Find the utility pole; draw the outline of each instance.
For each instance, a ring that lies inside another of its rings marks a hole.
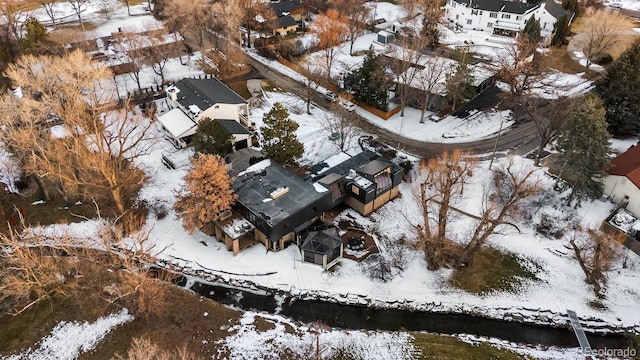
[[[489,168],[490,171],[494,161],[498,143],[501,135],[504,119],[501,119],[498,135],[496,138],[493,149],[490,163]]]

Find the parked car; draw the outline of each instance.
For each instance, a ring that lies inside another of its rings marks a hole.
[[[350,112],[354,111],[356,106],[352,102],[348,101],[340,101],[339,105],[345,109],[346,110]]]
[[[330,92],[326,92],[324,96],[325,96],[325,98],[331,102],[334,102],[338,100],[338,95],[334,93],[329,91]]]

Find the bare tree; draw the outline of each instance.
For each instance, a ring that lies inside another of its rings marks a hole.
[[[168,3],[164,12],[167,16],[167,21],[172,31],[179,30],[183,35],[192,37],[197,43],[204,61],[204,48],[205,42],[208,37],[208,30],[215,20],[212,13],[210,4],[208,0],[176,0]]]
[[[456,260],[457,255],[448,236],[447,227],[452,210],[455,206],[456,196],[462,195],[464,191],[464,186],[469,180],[477,163],[461,151],[457,149],[450,153],[444,152],[439,158],[435,158],[421,162],[419,171],[423,179],[414,189],[414,196],[421,210],[422,218],[420,223],[415,226],[419,245],[424,251],[429,269],[434,270],[444,267],[448,267]]]
[[[140,75],[143,67],[147,60],[147,55],[150,49],[150,42],[147,36],[136,32],[135,28],[125,28],[122,32],[118,32],[114,37],[115,41],[113,45],[116,52],[120,53],[122,57],[128,59],[132,65],[129,72],[127,73],[130,78],[135,81],[139,91],[142,91]]]
[[[54,9],[55,5],[58,1],[56,0],[40,0],[40,3],[45,11],[45,12],[52,22],[52,26],[55,28],[57,27],[56,22],[56,14]]]
[[[131,346],[127,352],[126,358],[116,353],[115,359],[120,360],[196,360],[201,359],[197,355],[190,351],[188,349],[186,345],[177,348],[173,351],[164,350],[150,339],[146,337],[137,337],[132,339]]]
[[[351,112],[339,105],[334,105],[331,113],[326,113],[322,122],[322,126],[334,139],[334,143],[340,151],[344,151],[348,149],[352,141],[359,133],[357,127],[354,126],[354,122],[358,115],[351,111]]]
[[[263,23],[269,19],[272,19],[276,17],[268,2],[257,0],[246,0],[240,2],[242,18],[242,22],[247,30],[247,46],[251,47],[252,42],[251,37],[252,32],[256,26],[260,23],[257,19],[260,17]]]
[[[13,48],[15,44],[21,53],[22,49],[21,43],[22,35],[22,25],[29,16],[28,9],[29,3],[28,1],[14,0],[8,0],[0,2],[0,15],[2,15],[3,21],[3,25],[6,26],[5,39],[4,38],[5,45],[12,58],[18,57],[19,53],[14,53]]]
[[[573,235],[569,239],[569,243],[574,252],[574,255],[585,275],[585,282],[593,287],[594,294],[598,298],[602,298],[607,284],[607,272],[611,270],[613,266],[622,254],[621,247],[612,237],[599,231],[578,228],[573,231]]]
[[[512,96],[519,96],[527,94],[532,90],[539,86],[541,78],[545,75],[540,63],[539,59],[535,54],[536,48],[536,44],[528,39],[526,36],[520,36],[514,44],[507,45],[505,48],[505,53],[497,59],[498,67],[497,76],[499,80],[504,82],[509,85],[509,91]]]
[[[545,147],[555,139],[559,134],[562,125],[578,106],[579,101],[572,97],[562,97],[550,101],[536,97],[532,95],[527,95],[518,98],[518,105],[522,107],[527,115],[533,122],[536,128],[539,143],[535,158],[535,165],[540,167],[540,159]]]
[[[329,9],[324,13],[317,16],[315,22],[315,32],[318,37],[318,46],[322,50],[324,61],[324,65],[326,73],[326,80],[331,83],[331,72],[336,56],[340,50],[341,47],[347,33],[347,20],[345,16],[340,14],[336,9]]]
[[[82,13],[84,13],[87,9],[90,2],[90,0],[67,0],[68,4],[69,3],[77,17],[80,23],[82,30],[85,31],[84,23],[82,17]]]
[[[319,81],[322,76],[316,67],[309,59],[305,59],[299,63],[300,67],[300,74],[304,77],[303,81],[305,88],[305,98],[306,108],[307,114],[311,115],[311,101],[313,96],[316,92],[319,85]]]
[[[585,36],[582,50],[585,56],[586,60],[585,68],[588,70],[594,57],[599,54],[605,53],[613,48],[619,41],[619,31],[622,25],[630,21],[622,13],[608,9],[597,9],[590,7],[585,10],[584,18]]]
[[[367,6],[362,2],[357,0],[332,0],[330,2],[332,7],[336,9],[340,9],[341,12],[346,15],[347,20],[345,24],[347,32],[345,38],[350,44],[349,50],[349,54],[353,55],[353,45],[358,38],[363,35],[367,28],[367,25],[370,20],[371,12],[371,8]]]
[[[161,84],[165,84],[165,70],[168,62],[179,50],[179,45],[182,37],[177,33],[171,34],[164,28],[153,30],[147,32],[148,40],[150,44],[150,55],[148,59],[151,63],[152,69],[156,75],[160,76],[161,80]]]
[[[76,51],[64,57],[35,56],[25,56],[17,63],[9,66],[7,73],[14,85],[23,87],[24,98],[38,98],[38,101],[25,102],[25,114],[0,114],[0,119],[6,127],[25,147],[31,145],[31,155],[34,171],[60,184],[62,192],[85,199],[90,198],[107,202],[112,208],[117,219],[126,215],[123,226],[127,228],[133,202],[145,179],[144,173],[134,166],[134,161],[147,153],[155,138],[152,123],[143,118],[139,113],[133,113],[127,101],[123,107],[113,100],[114,95],[110,87],[106,89],[101,82],[114,78],[110,71],[94,63],[87,54]],[[35,138],[29,142],[30,129],[43,129],[51,134],[52,139],[41,143]],[[54,132],[51,127],[56,124],[57,128]]]
[[[400,101],[401,112],[399,116],[404,116],[404,111],[407,103],[413,92],[413,87],[416,86],[414,81],[422,69],[422,64],[424,56],[420,51],[423,46],[422,38],[418,36],[403,36],[401,42],[401,46],[389,45],[385,54],[395,78],[396,88],[396,95]]]
[[[453,72],[454,63],[436,54],[435,56],[431,56],[425,55],[421,60],[422,69],[415,75],[415,82],[420,91],[423,93],[424,98],[421,108],[421,113],[420,122],[423,123],[426,111],[431,107],[434,96],[433,95],[438,93],[438,85],[443,84],[446,74]]]
[[[465,246],[458,260],[458,266],[463,266],[468,263],[486,242],[489,236],[495,233],[500,226],[509,225],[520,231],[514,223],[523,212],[523,203],[539,192],[540,188],[539,182],[534,175],[536,169],[524,173],[514,165],[513,159],[510,159],[506,167],[493,173],[493,189],[485,191],[483,195],[483,211],[475,230],[470,240]]]

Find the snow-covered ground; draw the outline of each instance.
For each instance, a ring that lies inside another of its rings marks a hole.
[[[77,359],[79,355],[89,352],[95,348],[113,329],[134,319],[134,317],[128,313],[127,309],[122,309],[120,312],[111,314],[105,317],[100,317],[94,323],[82,322],[62,322],[58,324],[52,329],[51,333],[42,339],[37,349],[28,349],[19,354],[7,357],[6,360],[70,360]]]

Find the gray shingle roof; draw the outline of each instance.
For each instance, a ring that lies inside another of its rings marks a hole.
[[[301,7],[301,4],[297,1],[280,1],[278,2],[274,2],[270,3],[270,6],[277,16],[281,16],[285,14],[287,14],[287,15],[293,11]]]
[[[539,7],[539,4],[530,4],[510,1],[504,0],[455,0],[457,3],[462,4],[471,8],[481,10],[494,12],[498,12],[500,11],[513,14],[524,14],[533,9]]]
[[[216,119],[221,126],[231,135],[236,134],[250,134],[250,131],[248,130],[238,122],[234,120],[222,119]]]
[[[203,111],[216,104],[245,104],[246,100],[215,78],[205,79],[190,79],[186,78],[179,81],[174,85],[181,91],[178,94],[178,102],[187,109],[191,105],[196,105]]]

